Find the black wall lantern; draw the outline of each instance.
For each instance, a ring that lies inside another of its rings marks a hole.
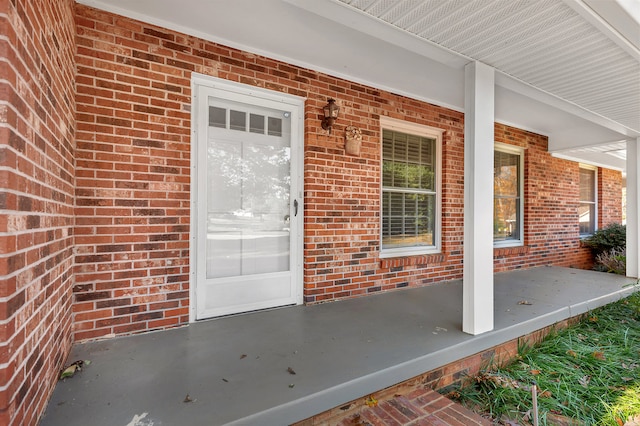
[[[323,107],[323,111],[324,117],[321,123],[321,127],[325,130],[328,130],[329,134],[331,134],[331,129],[336,119],[337,120],[340,108],[339,106],[335,104],[335,99],[328,99],[328,103]]]

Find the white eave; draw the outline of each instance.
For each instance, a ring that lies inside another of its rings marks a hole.
[[[181,0],[178,7],[175,0],[77,0],[84,4],[240,49],[461,111],[464,107],[464,65],[475,59],[496,68],[496,121],[549,136],[549,151],[558,156],[599,166],[624,169],[620,145],[640,137],[640,24],[629,9],[629,0],[537,0],[533,2],[490,0],[290,0]],[[601,154],[616,151],[617,155]]]

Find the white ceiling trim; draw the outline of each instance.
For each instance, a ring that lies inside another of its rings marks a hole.
[[[595,160],[589,160],[584,153],[580,156],[561,153],[552,152],[551,155],[553,157],[571,161],[574,162],[591,165],[592,166],[605,168],[619,171],[625,174],[625,166],[616,166],[611,163],[606,163]]]
[[[423,2],[379,0],[341,0],[346,9],[353,9],[374,20],[386,22],[401,32],[421,38],[492,66],[504,73],[541,90],[640,133],[639,109],[640,89],[638,51],[618,30],[631,34],[640,33],[640,27],[615,0],[599,1],[619,12],[608,23],[583,2],[592,0],[567,0],[573,7],[568,6],[564,0],[538,0],[531,2],[504,2],[500,0],[478,0],[465,2],[428,0]],[[397,19],[403,12],[412,19]],[[414,26],[410,20],[420,18]],[[607,102],[613,97],[617,98],[616,102]],[[391,3],[396,9],[388,9]],[[573,8],[581,8],[578,14]]]
[[[584,145],[577,145],[572,147],[568,147],[560,149],[554,150],[551,152],[560,154],[562,153],[583,151],[586,152],[605,152],[617,150],[626,149],[627,140],[614,140],[616,141],[604,142],[596,144]]]
[[[407,32],[401,30],[386,22],[363,13],[336,0],[332,0],[328,3],[315,0],[283,0],[326,18],[353,27],[374,37],[379,38],[416,53],[425,55],[446,65],[458,67],[475,60]],[[512,76],[496,70],[496,84],[508,89],[564,111],[629,137],[640,137],[640,133],[617,122],[560,97],[544,91]],[[452,60],[451,57],[458,57],[460,61]],[[518,126],[523,126],[515,123],[511,124]]]
[[[497,70],[495,83],[500,86],[566,112],[631,138],[640,137],[640,132],[636,131],[617,122],[594,112],[588,110],[576,104],[549,93],[501,72]]]
[[[363,13],[336,0],[321,1],[315,0],[283,0],[283,1],[327,19],[357,30],[368,35],[385,41],[436,61],[453,68],[462,68],[468,63],[475,60],[459,53],[417,36],[400,30],[396,27],[384,21]]]
[[[625,14],[619,12],[624,10],[616,1],[580,0],[561,0],[598,29],[620,47],[640,62],[640,33],[629,30],[626,28],[633,28],[632,18]],[[611,23],[607,22],[608,19]]]

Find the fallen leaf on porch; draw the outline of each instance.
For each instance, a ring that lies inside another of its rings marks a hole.
[[[63,379],[72,377],[77,371],[81,371],[84,365],[89,365],[90,361],[77,360],[66,367],[62,370],[61,370],[59,378],[61,380]]]
[[[288,367],[287,370],[288,373],[292,375],[294,375],[297,373],[290,367]]]
[[[374,407],[378,405],[378,401],[372,396],[370,396],[365,400],[365,404],[370,407]]]
[[[240,357],[240,359],[243,359],[247,357],[247,355],[246,354],[242,354]]]
[[[518,305],[532,305],[532,303],[526,300],[520,300],[522,301],[518,301]]]
[[[351,406],[351,404],[346,404],[348,405],[345,405],[341,407],[339,408],[344,411],[348,410]]]
[[[183,402],[184,403],[190,403],[195,401],[189,396],[191,395],[187,394],[184,399]]]
[[[296,384],[289,384],[289,388],[293,388],[295,385]]]

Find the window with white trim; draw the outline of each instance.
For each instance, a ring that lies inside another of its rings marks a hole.
[[[441,195],[440,182],[441,146],[442,132],[436,129],[390,119],[382,118],[382,174],[381,257],[388,257],[439,252],[440,248]]]
[[[580,165],[579,172],[579,208],[578,212],[579,218],[579,231],[581,236],[587,236],[593,234],[597,228],[597,168],[585,165]]]
[[[523,148],[499,143],[495,143],[494,148],[494,218],[493,222],[494,230],[494,246],[518,246],[523,244],[523,184],[524,152]]]

